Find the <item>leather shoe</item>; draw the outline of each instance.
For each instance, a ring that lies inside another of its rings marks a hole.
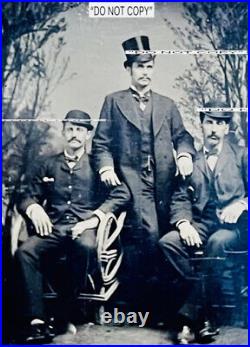
[[[214,337],[218,335],[219,333],[219,329],[217,328],[212,327],[210,321],[205,321],[201,326],[195,333],[196,342],[207,343],[214,341]]]
[[[23,334],[23,343],[30,344],[38,344],[51,342],[52,340],[55,336],[55,334],[53,330],[53,326],[45,323],[38,323],[34,324],[29,324],[25,330]]]

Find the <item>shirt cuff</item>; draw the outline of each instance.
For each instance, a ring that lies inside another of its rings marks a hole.
[[[246,211],[248,210],[248,203],[244,200],[239,200],[239,203],[243,205]]]
[[[185,222],[191,223],[190,222],[190,221],[186,219],[183,219],[179,220],[176,224],[177,229],[180,225],[181,224]]]
[[[40,205],[36,203],[32,203],[34,204],[29,205],[26,210],[25,212],[28,217],[31,218],[32,211],[33,211],[36,206],[40,206]]]
[[[112,166],[106,166],[102,167],[99,171],[99,173],[100,175],[105,172],[109,170],[114,170],[114,167]]]
[[[190,153],[186,152],[182,152],[178,154],[177,159],[177,160],[182,157],[186,157],[187,158],[192,159],[192,155]]]
[[[98,217],[98,219],[101,221],[104,217],[105,215],[106,214],[99,209],[96,209],[98,210],[93,211],[93,214]]]

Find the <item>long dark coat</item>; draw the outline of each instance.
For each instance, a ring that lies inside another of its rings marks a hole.
[[[105,166],[114,166],[130,189],[133,197],[128,222],[131,229],[131,239],[140,237],[141,218],[140,207],[141,191],[140,178],[142,154],[141,144],[141,127],[135,104],[130,90],[129,90],[120,91],[107,96],[101,111],[100,121],[97,128],[93,141],[92,153],[98,171]],[[178,154],[182,152],[187,152],[194,154],[193,140],[190,134],[185,130],[181,117],[175,104],[171,99],[152,92],[152,107],[153,145],[155,160],[155,196],[159,225],[166,225],[168,221],[169,202],[172,194],[176,168],[173,152],[173,146]]]

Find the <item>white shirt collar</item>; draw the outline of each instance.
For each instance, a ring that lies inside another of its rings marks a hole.
[[[140,95],[138,96],[142,96],[141,97],[148,93],[151,89],[150,86],[147,86],[147,88],[145,88],[143,93],[139,91],[138,90],[134,85],[130,85],[130,88],[135,91]]]
[[[221,143],[217,146],[215,147],[218,151],[218,155],[221,153],[223,145],[223,142]],[[210,151],[204,146],[203,147],[203,152],[206,153]]]
[[[80,150],[79,150],[77,154],[76,153],[77,159],[77,161],[79,161],[85,152],[85,148],[84,147]],[[75,156],[74,154],[73,156],[68,153],[66,149],[64,149],[64,155],[70,158],[74,158]]]

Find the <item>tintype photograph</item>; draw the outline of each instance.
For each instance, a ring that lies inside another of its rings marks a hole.
[[[122,345],[194,344],[247,345],[248,336],[248,97],[247,80],[248,4],[244,2],[151,2],[112,3],[62,2],[2,2],[2,259],[3,263],[2,282],[2,339],[3,344]]]

